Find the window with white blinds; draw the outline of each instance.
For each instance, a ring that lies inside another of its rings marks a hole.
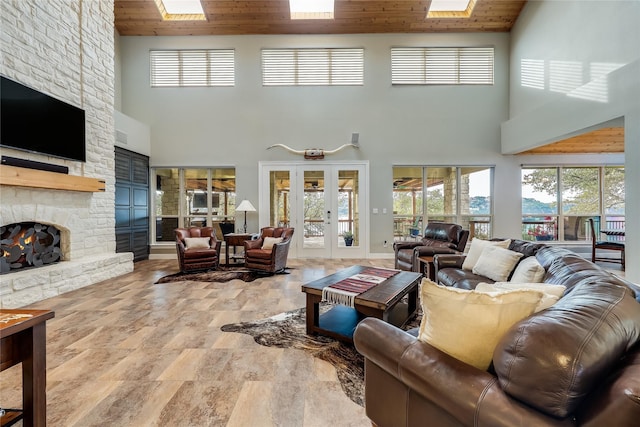
[[[325,85],[363,85],[364,64],[364,48],[327,48],[317,49],[262,49],[263,86]]]
[[[189,87],[212,86],[235,86],[235,53],[234,49],[217,49],[213,50],[150,50],[151,87]]]
[[[416,85],[492,85],[494,78],[494,47],[470,47],[448,48],[431,47],[429,48],[391,48],[392,80],[393,85],[411,84]]]

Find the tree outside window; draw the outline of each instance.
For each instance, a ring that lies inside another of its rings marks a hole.
[[[608,226],[611,221],[624,221],[624,168],[620,167],[562,167],[522,168],[522,192],[523,238],[529,240],[589,240],[588,218],[595,218],[600,224],[600,217],[604,216]]]

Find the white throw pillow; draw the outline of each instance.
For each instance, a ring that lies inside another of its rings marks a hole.
[[[484,248],[488,246],[496,246],[501,247],[507,249],[511,241],[509,239],[502,241],[491,241],[475,238],[472,239],[470,247],[462,266],[464,270],[472,271],[480,256]]]
[[[538,312],[550,307],[558,301],[563,295],[566,289],[566,287],[562,285],[558,285],[542,283],[524,283],[502,282],[497,282],[493,283],[480,283],[476,286],[475,290],[479,292],[510,292],[524,289],[543,292],[543,296],[537,306],[534,312]]]
[[[282,237],[277,238],[271,237],[265,237],[263,241],[263,245],[262,245],[261,249],[266,250],[272,250],[273,246],[278,243],[282,243],[283,239]]]
[[[185,243],[186,247],[191,249],[202,248],[210,248],[209,242],[211,238],[205,237],[185,237]]]
[[[485,293],[472,290],[465,290],[439,285],[427,279],[423,279],[421,290],[421,301],[423,313],[418,339],[428,343],[459,360],[483,370],[487,369],[491,362],[496,345],[507,330],[516,323],[533,313],[543,295],[541,291],[523,290],[500,293]]]
[[[544,268],[537,260],[535,256],[529,256],[521,261],[517,266],[510,280],[511,282],[518,283],[539,283],[543,280],[545,272]]]
[[[479,275],[489,278],[495,281],[506,281],[510,274],[514,269],[519,260],[524,254],[500,247],[490,245],[484,248],[477,262],[472,270],[473,273]]]

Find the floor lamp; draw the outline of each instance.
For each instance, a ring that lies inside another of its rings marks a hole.
[[[246,234],[247,229],[247,225],[246,216],[248,211],[252,212],[256,211],[255,207],[251,204],[251,202],[245,199],[245,200],[240,201],[242,202],[237,206],[236,211],[239,212],[244,212],[244,233]]]

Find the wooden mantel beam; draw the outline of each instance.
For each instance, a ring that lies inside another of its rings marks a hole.
[[[75,176],[59,173],[18,167],[3,165],[0,168],[0,185],[51,189],[86,192],[105,192],[105,181],[100,179],[87,177]]]

